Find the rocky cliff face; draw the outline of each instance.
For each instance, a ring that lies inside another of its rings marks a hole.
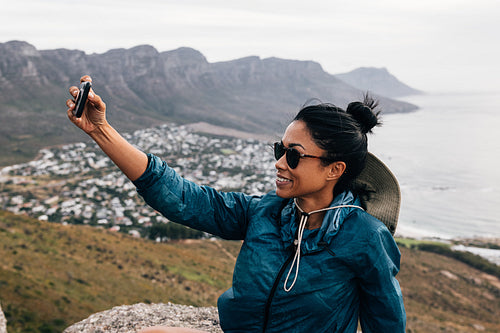
[[[30,44],[18,41],[0,43],[0,145],[6,148],[8,154],[29,154],[29,149],[36,151],[40,146],[68,142],[68,137],[80,140],[76,130],[67,122],[64,102],[69,97],[67,90],[69,86],[77,84],[82,75],[89,74],[93,77],[95,90],[107,103],[110,122],[120,130],[132,130],[167,121],[183,123],[203,121],[212,124],[258,133],[272,134],[281,133],[288,122],[306,100],[316,98],[345,107],[348,102],[361,99],[362,91],[325,72],[317,62],[251,57],[226,62],[209,63],[201,53],[193,49],[183,48],[161,53],[151,46],[143,45],[128,49],[115,49],[102,54],[86,54],[82,51],[62,49],[38,51]],[[404,112],[416,109],[414,105],[393,100],[380,96],[380,105],[385,112]]]

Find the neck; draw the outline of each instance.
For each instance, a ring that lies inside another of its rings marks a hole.
[[[327,212],[319,212],[309,216],[307,223],[305,228],[309,230],[313,230],[321,227],[323,219],[326,213]]]
[[[333,200],[333,197],[329,197],[320,201],[306,198],[295,198],[296,202],[304,212],[309,213],[318,210],[326,208],[328,208]],[[317,214],[313,214],[312,216],[318,215],[319,213]]]
[[[319,204],[315,201],[315,205],[307,205],[307,201],[296,198],[295,203],[299,210],[299,211],[310,214],[307,219],[307,223],[305,228],[311,230],[321,227],[323,219],[326,213],[326,209],[329,207],[329,203],[325,203]]]

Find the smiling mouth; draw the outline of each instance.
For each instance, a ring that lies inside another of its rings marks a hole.
[[[276,181],[281,183],[290,182],[292,181],[289,179],[284,178],[277,176]]]

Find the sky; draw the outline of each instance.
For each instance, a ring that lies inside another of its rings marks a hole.
[[[201,52],[209,62],[227,61],[248,56],[271,57],[300,60],[310,60],[320,63],[324,70],[331,74],[344,73],[360,67],[385,67],[400,80],[414,88],[429,92],[500,91],[500,37],[500,3],[496,0],[312,0],[305,1],[291,0],[138,0],[0,0],[0,43],[15,40],[27,41],[39,50],[62,48],[82,50],[89,54],[102,53],[114,48],[128,48],[149,43],[160,52],[173,50],[182,47],[191,47]]]

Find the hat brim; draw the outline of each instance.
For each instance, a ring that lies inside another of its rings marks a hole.
[[[368,152],[365,167],[361,173],[354,182],[356,187],[365,189],[367,195],[360,196],[363,205],[368,213],[383,222],[394,236],[397,226],[400,209],[401,197],[401,191],[397,179],[387,166],[380,160],[372,154]]]

